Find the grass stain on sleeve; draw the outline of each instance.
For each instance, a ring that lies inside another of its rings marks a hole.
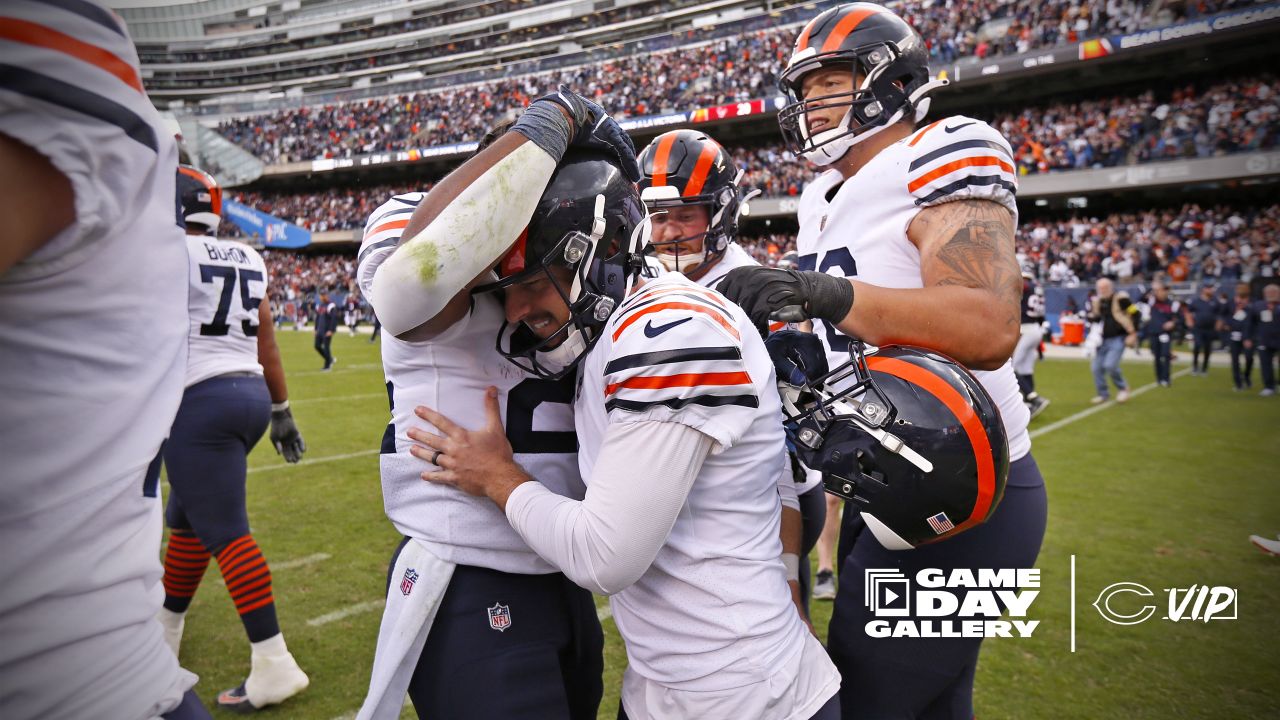
[[[427,242],[414,243],[405,249],[410,252],[418,271],[419,278],[424,285],[433,285],[438,277],[440,268],[439,259],[439,250],[435,245]]]

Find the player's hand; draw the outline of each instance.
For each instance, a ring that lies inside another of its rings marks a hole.
[[[282,455],[286,462],[291,463],[299,462],[306,450],[306,445],[291,414],[291,410],[287,406],[279,410],[272,410],[269,437],[278,454]]]
[[[443,433],[438,435],[416,427],[409,428],[406,435],[417,443],[409,448],[414,456],[434,465],[436,469],[423,472],[420,476],[426,481],[452,486],[470,495],[489,497],[504,510],[507,498],[517,485],[533,479],[514,461],[513,451],[503,428],[496,388],[490,386],[485,394],[486,425],[479,430],[466,430],[431,408],[418,406],[414,413]]]
[[[814,318],[836,323],[844,319],[851,309],[854,298],[853,285],[847,280],[822,273],[753,266],[733,269],[721,280],[716,289],[744,309],[762,334],[767,331],[769,321],[798,322]]]
[[[543,127],[547,118],[540,112],[543,106],[552,105],[569,123],[568,147],[580,147],[601,150],[616,155],[624,172],[632,182],[638,182],[642,176],[636,157],[635,147],[631,140],[614,119],[598,104],[570,90],[567,85],[561,84],[555,93],[548,94],[534,101],[512,128],[548,151],[558,160],[563,156],[563,151],[558,155],[551,151],[549,140],[546,136],[548,128]]]

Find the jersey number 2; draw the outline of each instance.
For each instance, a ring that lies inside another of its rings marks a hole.
[[[200,265],[201,279],[203,283],[212,283],[216,277],[223,281],[218,306],[211,322],[201,324],[200,332],[201,336],[226,336],[230,328],[226,321],[238,275],[240,290],[240,298],[242,306],[249,314],[249,319],[241,320],[241,328],[246,336],[256,337],[258,330],[257,313],[261,298],[251,297],[248,282],[263,280],[263,274],[255,270],[226,266]]]

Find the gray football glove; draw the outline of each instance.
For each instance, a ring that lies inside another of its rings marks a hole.
[[[287,463],[297,463],[302,457],[306,450],[306,445],[297,427],[286,401],[283,408],[277,410],[274,405],[271,416],[270,439],[278,454],[282,455]]]

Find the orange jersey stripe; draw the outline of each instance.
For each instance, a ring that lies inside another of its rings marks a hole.
[[[116,77],[140,93],[144,92],[142,84],[137,72],[131,64],[102,48],[40,24],[14,18],[2,18],[0,22],[0,38],[37,47],[41,47],[63,53],[95,66]]]
[[[667,185],[668,164],[670,151],[677,136],[673,133],[666,136],[661,139],[655,152],[653,164],[653,175],[652,186],[656,187]]]
[[[642,376],[630,378],[622,382],[608,385],[605,389],[605,396],[613,395],[619,388],[638,389],[660,389],[676,387],[751,385],[752,381],[747,373],[740,371],[734,372],[706,373],[693,373],[662,376]]]
[[[883,10],[877,8],[870,9],[859,9],[849,13],[835,27],[822,46],[821,52],[830,52],[838,49],[847,36],[866,18]]]
[[[387,230],[404,229],[409,223],[409,219],[400,219],[385,222],[373,228],[367,235],[372,236]]]
[[[945,405],[961,424],[973,448],[978,472],[978,493],[973,510],[968,518],[957,525],[955,533],[984,521],[990,509],[995,495],[995,469],[991,446],[985,430],[972,408],[951,385],[937,376],[917,366],[899,359],[872,356],[867,358],[868,368],[896,376],[929,392]]]
[[[942,122],[942,118],[930,124],[920,131],[908,144],[909,147],[913,147],[930,131],[935,127]]]
[[[965,167],[998,166],[1010,174],[1014,174],[1014,169],[1010,164],[999,158],[992,156],[976,156],[955,161],[939,167],[909,183],[907,188],[909,192],[913,192],[938,178]]]
[[[627,328],[645,315],[668,309],[674,309],[687,310],[704,314],[716,320],[735,339],[740,339],[740,335],[736,329],[725,317],[722,313],[704,305],[681,302],[662,302],[641,309],[633,313],[623,321],[611,337],[615,342]]]
[[[266,597],[259,601],[243,606],[237,606],[237,610],[240,615],[243,615],[253,611],[272,604],[273,602],[273,598],[269,593]]]
[[[682,195],[687,197],[698,195],[701,191],[713,162],[719,151],[719,147],[713,143],[709,143],[703,147],[689,181]]]

